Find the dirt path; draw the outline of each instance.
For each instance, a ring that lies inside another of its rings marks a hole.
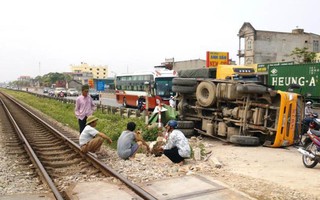
[[[231,145],[226,145],[218,141],[210,140],[210,143],[213,147],[209,148],[213,151],[213,155],[218,158],[219,161],[223,163],[224,170],[247,177],[250,177],[256,179],[260,179],[287,187],[305,193],[320,196],[320,163],[315,168],[311,169],[305,168],[302,162],[302,157],[295,147],[281,148],[253,147],[243,147]]]

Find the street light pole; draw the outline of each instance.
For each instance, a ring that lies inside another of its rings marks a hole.
[[[146,98],[145,96],[146,100],[145,98],[146,103],[145,116],[145,122],[146,126],[148,124],[149,116],[148,117],[149,113],[149,102],[148,98],[150,93],[150,84],[147,80],[146,82],[144,82],[146,93]]]

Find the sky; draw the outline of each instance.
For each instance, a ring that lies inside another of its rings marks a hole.
[[[121,73],[139,71],[152,70],[153,66],[160,65],[167,58],[172,58],[176,61],[199,59],[206,59],[206,51],[229,52],[230,58],[238,62],[237,52],[239,48],[239,39],[237,35],[243,23],[248,22],[257,30],[264,30],[284,32],[290,32],[297,27],[302,28],[309,33],[320,34],[320,16],[317,11],[320,6],[320,0],[178,0],[163,0],[159,1],[149,0],[0,0],[0,82],[16,81],[20,76],[29,76],[34,77],[52,72],[71,72],[71,65],[78,65],[83,62],[93,65],[107,65],[110,71],[109,76]]]

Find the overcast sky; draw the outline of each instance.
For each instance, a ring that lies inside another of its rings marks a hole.
[[[16,80],[20,75],[27,75],[33,77],[51,72],[64,72],[71,71],[70,64],[76,65],[85,62],[91,65],[109,65],[109,71],[120,73],[152,69],[154,65],[159,65],[167,58],[173,58],[177,61],[196,59],[206,59],[206,51],[218,51],[229,52],[232,59],[238,62],[236,55],[239,45],[238,32],[244,22],[250,22],[256,30],[264,30],[286,32],[290,32],[298,26],[308,32],[320,34],[320,16],[318,12],[320,5],[320,0],[179,0],[162,0],[158,1],[148,0],[51,0],[0,0],[0,82]]]

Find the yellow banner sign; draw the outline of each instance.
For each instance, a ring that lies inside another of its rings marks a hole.
[[[207,54],[206,67],[215,67],[219,65],[219,64],[224,65],[229,65],[229,52],[209,52],[208,50]]]

